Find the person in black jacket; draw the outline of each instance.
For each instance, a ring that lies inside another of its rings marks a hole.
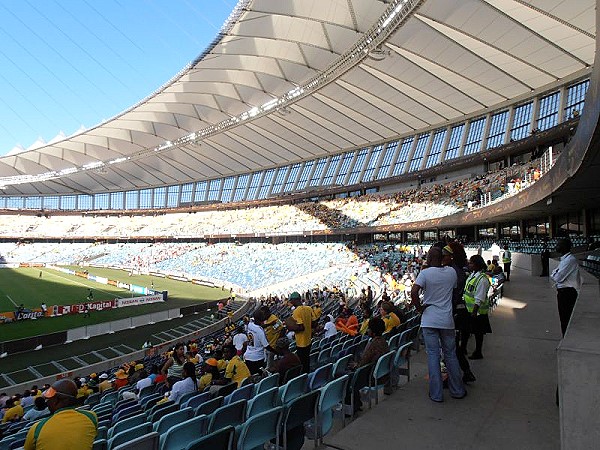
[[[467,265],[467,258],[463,246],[457,242],[451,242],[442,249],[443,261],[443,265],[448,265],[453,267],[457,275],[457,285],[453,291],[453,314],[455,323],[456,335],[456,352],[460,367],[463,372],[463,382],[466,383],[476,381],[476,378],[471,369],[466,355],[459,345],[462,335],[469,332],[469,315],[466,308],[463,297],[464,289],[467,277],[465,269]]]

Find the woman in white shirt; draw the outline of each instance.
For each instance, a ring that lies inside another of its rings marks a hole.
[[[197,382],[195,368],[194,364],[190,362],[186,362],[183,366],[182,373],[182,380],[175,383],[172,388],[171,392],[169,396],[169,400],[171,400],[178,404],[180,400],[184,395],[197,391],[198,382]]]

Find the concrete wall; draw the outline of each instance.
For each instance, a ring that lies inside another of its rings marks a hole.
[[[558,378],[560,407],[561,448],[570,450],[598,448],[600,441],[599,415],[600,404],[600,287],[598,279],[582,270],[584,282],[565,336],[558,346]],[[550,271],[557,265],[556,261],[551,260]]]
[[[63,373],[58,373],[54,375],[40,378],[34,381],[30,381],[1,389],[10,395],[21,393],[30,388],[32,384],[42,385],[46,383],[51,384],[58,379],[66,377],[72,378],[86,376],[92,373],[97,373],[110,370],[123,364],[142,359],[146,356],[150,356],[154,354],[161,354],[178,342],[202,337],[223,329],[227,319],[222,319],[214,324],[185,336],[180,337],[173,340],[165,342],[146,350],[141,350],[97,363],[79,368],[75,370]],[[242,318],[255,303],[247,301],[241,308],[234,312],[233,320],[236,321]],[[237,299],[241,299],[239,295]]]

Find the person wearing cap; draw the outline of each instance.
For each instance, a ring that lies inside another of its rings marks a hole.
[[[287,337],[282,337],[277,340],[275,347],[275,352],[282,356],[278,359],[267,369],[272,373],[278,373],[280,377],[279,379],[283,380],[285,373],[291,368],[298,366],[302,364],[297,355],[289,351],[290,341]]]
[[[53,384],[44,394],[48,408],[52,415],[35,423],[28,431],[24,446],[24,450],[35,450],[74,449],[83,450],[92,449],[97,433],[98,423],[96,414],[92,411],[74,409],[77,405],[77,386],[71,379],[61,379]]]
[[[312,332],[312,308],[302,304],[301,295],[297,292],[292,292],[289,297],[290,302],[294,308],[292,315],[286,319],[286,325],[289,330],[295,333],[296,347],[296,352],[303,366],[303,373],[310,373],[310,355]]]
[[[120,388],[128,385],[129,384],[128,380],[128,376],[125,370],[123,369],[118,369],[115,373],[115,389],[119,389]]]
[[[204,361],[203,371],[204,373],[198,381],[199,386],[199,390],[202,391],[208,386],[216,382],[221,378],[220,373],[218,369],[218,361],[214,358],[209,358]]]
[[[103,373],[99,375],[100,384],[99,382],[98,387],[98,391],[101,393],[105,391],[105,390],[112,389],[112,384],[109,379],[109,377],[107,373]]]

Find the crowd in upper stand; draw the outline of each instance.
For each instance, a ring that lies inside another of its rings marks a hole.
[[[77,216],[53,216],[45,217],[0,215],[0,236],[17,236],[21,238],[50,237],[68,238],[73,237],[150,237],[159,236],[187,238],[201,236],[256,233],[289,234],[366,226],[377,226],[412,222],[447,216],[477,205],[486,197],[492,200],[516,193],[539,179],[539,158],[525,165],[516,165],[478,176],[471,176],[442,183],[427,183],[398,192],[380,193],[288,205],[264,206],[198,211],[193,214],[184,213],[156,214],[150,210],[144,215],[102,216],[99,210],[97,215]]]

